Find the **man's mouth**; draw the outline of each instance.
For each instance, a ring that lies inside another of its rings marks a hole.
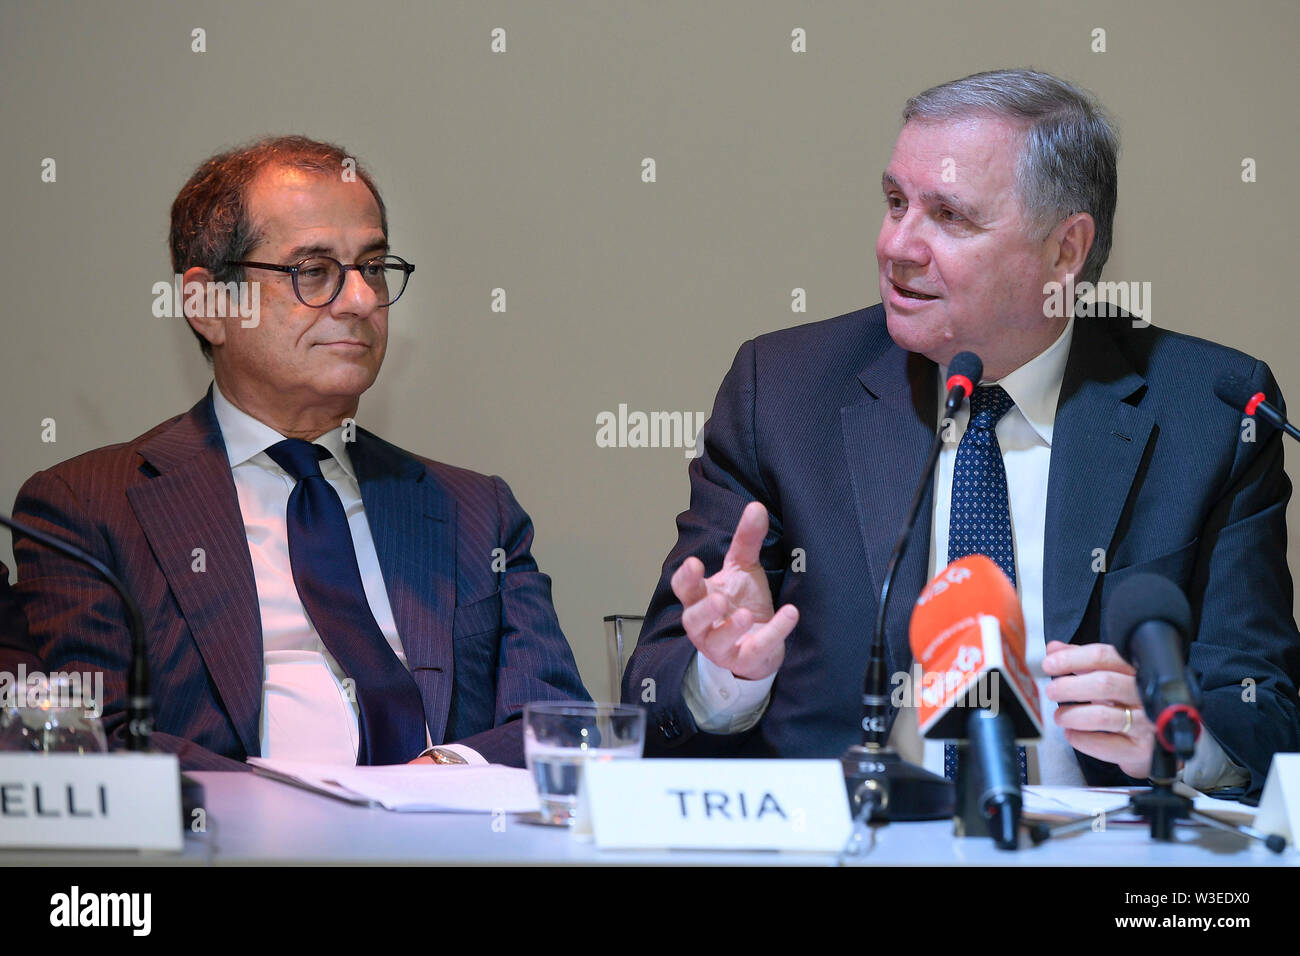
[[[926,301],[937,299],[939,296],[930,295],[905,288],[896,283],[891,280],[891,284],[903,297],[917,300]]]

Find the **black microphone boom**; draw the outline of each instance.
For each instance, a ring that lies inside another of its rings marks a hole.
[[[884,656],[885,640],[885,622],[893,579],[917,520],[942,444],[945,429],[941,426],[936,432],[909,509],[906,522],[897,540],[885,570],[878,604],[864,695],[864,744],[885,745],[888,698]],[[975,353],[963,352],[955,356],[949,368],[948,391],[944,407],[944,420],[950,419],[967,398],[982,375],[982,361]],[[867,712],[867,697],[871,698],[871,713]]]
[[[142,616],[138,604],[131,596],[122,581],[102,562],[73,545],[4,515],[0,513],[0,524],[91,567],[118,593],[126,609],[131,638],[131,653],[127,687],[127,709],[126,743],[128,751],[149,752],[153,723],[153,711],[149,677],[147,651]]]
[[[4,515],[0,513],[0,524],[91,567],[117,592],[125,607],[131,639],[131,651],[127,679],[127,698],[125,738],[127,751],[150,754],[153,750],[151,741],[154,725],[154,718],[145,632],[140,607],[118,576],[102,562],[74,545]],[[204,788],[197,780],[184,773],[179,774],[182,827],[192,824],[195,812],[205,805]]]
[[[855,817],[864,813],[874,820],[925,820],[951,817],[955,804],[955,794],[951,781],[904,762],[887,747],[890,684],[885,661],[885,621],[893,579],[919,514],[943,441],[946,423],[969,396],[983,375],[982,359],[970,351],[957,354],[949,365],[943,422],[936,431],[903,528],[892,551],[882,581],[867,668],[864,675],[862,707],[863,745],[849,748],[841,757]]]

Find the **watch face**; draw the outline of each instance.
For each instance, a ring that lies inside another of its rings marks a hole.
[[[456,753],[439,748],[434,750],[431,755],[435,763],[449,765],[466,764],[467,762],[462,756]]]

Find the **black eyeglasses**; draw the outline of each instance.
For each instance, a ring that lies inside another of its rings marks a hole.
[[[301,303],[311,308],[322,308],[330,304],[344,288],[347,270],[356,270],[378,298],[377,307],[392,305],[401,296],[415,266],[396,256],[386,255],[371,258],[360,264],[346,265],[331,257],[317,256],[304,259],[293,265],[283,265],[263,262],[226,260],[226,265],[271,270],[291,275],[295,294]]]

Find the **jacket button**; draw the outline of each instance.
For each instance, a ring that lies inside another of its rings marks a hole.
[[[662,717],[659,727],[661,733],[666,739],[671,740],[681,735],[682,731],[679,723],[674,713],[669,712]]]

